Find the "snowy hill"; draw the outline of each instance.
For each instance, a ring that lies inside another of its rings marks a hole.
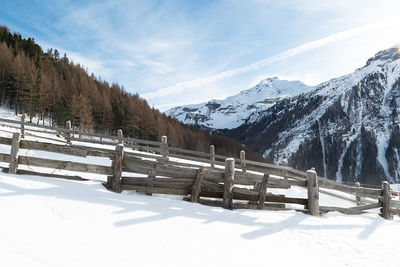
[[[260,152],[275,162],[279,162],[283,159],[288,159],[290,166],[301,169],[306,169],[312,166],[322,175],[342,181],[352,182],[357,181],[368,184],[380,184],[380,180],[387,180],[393,183],[399,179],[400,161],[399,153],[400,145],[399,115],[400,111],[400,57],[398,48],[392,48],[378,53],[368,61],[364,67],[357,69],[354,73],[322,83],[313,90],[280,102],[268,109],[259,113],[258,118],[235,129],[223,133],[234,138]]]
[[[376,212],[354,216],[345,215],[335,212],[324,214],[320,218],[294,211],[240,210],[228,210],[182,201],[182,197],[161,195],[149,196],[131,191],[119,194],[106,190],[101,183],[106,180],[105,175],[101,175],[58,170],[60,174],[78,175],[91,180],[87,181],[64,180],[40,176],[0,173],[0,261],[3,266],[97,266],[186,266],[189,262],[194,266],[246,266],[265,262],[287,266],[321,266],[321,262],[326,266],[398,266],[400,262],[394,241],[400,232],[400,219],[396,216],[393,221],[383,220]],[[21,149],[20,154],[41,157],[110,166],[112,162],[107,158],[90,156],[86,158],[37,150]],[[354,203],[320,193],[320,205],[344,207],[354,206]],[[308,194],[304,188],[293,186],[290,190],[269,188],[269,192],[296,197],[304,197]],[[18,129],[2,125],[0,129],[0,137],[9,137]],[[0,108],[0,116],[17,118],[8,111]],[[0,153],[10,153],[10,146],[1,144]],[[43,138],[55,135],[43,133]],[[3,162],[0,167],[8,167],[8,163]],[[97,144],[94,146],[103,148],[108,146]],[[41,139],[30,135],[30,139]],[[54,169],[46,169],[54,174]],[[25,166],[30,169],[35,167]]]
[[[400,233],[400,226],[398,217],[393,221],[387,221],[374,214],[351,216],[338,213],[330,213],[321,218],[317,218],[293,211],[253,211],[239,210],[233,211],[209,207],[160,196],[148,196],[135,193],[116,194],[108,191],[97,181],[82,182],[21,175],[0,174],[0,204],[1,210],[0,253],[2,266],[97,266],[186,266],[189,261],[194,266],[244,266],[266,262],[288,266],[321,266],[321,261],[326,266],[398,266],[400,261],[396,247],[396,238]],[[206,257],[199,257],[199,251]]]
[[[293,81],[281,80],[276,77],[263,80],[259,84],[252,88],[242,91],[238,94],[227,98],[223,100],[214,100],[204,103],[173,108],[166,111],[166,114],[173,117],[186,124],[195,124],[203,128],[210,129],[230,129],[235,128],[247,121],[252,121],[257,118],[259,113],[267,109],[279,100],[302,93],[313,88],[298,81]]]

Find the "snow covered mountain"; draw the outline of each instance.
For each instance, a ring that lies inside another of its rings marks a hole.
[[[299,81],[293,81],[281,80],[276,77],[263,80],[259,84],[252,88],[242,91],[238,94],[227,98],[223,100],[213,100],[206,103],[177,107],[167,110],[166,114],[173,117],[186,124],[194,124],[207,129],[230,129],[238,127],[247,121],[251,122],[258,118],[260,113],[266,110],[278,101],[304,92],[313,88],[306,85]]]
[[[398,181],[400,172],[400,126],[400,56],[398,48],[391,48],[380,52],[367,61],[366,65],[351,74],[340,77],[321,84],[312,90],[288,99],[277,102],[272,106],[264,110],[258,112],[258,117],[232,130],[221,130],[220,132],[227,135],[260,152],[266,157],[276,162],[286,159],[290,166],[304,170],[314,166],[319,174],[340,181],[352,182],[357,181],[370,184],[379,184],[381,180]]]

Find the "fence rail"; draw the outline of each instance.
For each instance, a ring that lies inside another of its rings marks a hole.
[[[14,173],[53,175],[39,172],[18,169],[18,165],[23,165],[78,172],[100,174],[109,176],[104,186],[117,192],[124,190],[134,190],[148,194],[172,194],[186,196],[186,200],[214,206],[229,208],[288,209],[285,204],[301,205],[298,210],[306,211],[317,217],[321,212],[336,211],[348,214],[359,214],[371,209],[381,208],[381,215],[386,219],[391,219],[393,214],[400,214],[400,201],[392,200],[388,183],[384,182],[381,189],[362,187],[358,184],[354,186],[344,185],[318,176],[313,169],[306,172],[285,166],[247,160],[242,150],[238,159],[215,154],[215,147],[211,144],[209,153],[190,150],[168,146],[167,138],[163,136],[160,142],[128,138],[121,136],[123,131],[119,130],[117,136],[85,133],[81,129],[73,130],[69,121],[66,128],[38,125],[26,122],[22,116],[21,121],[4,119],[0,118],[0,122],[14,130],[20,128],[20,133],[14,133],[12,138],[0,137],[0,143],[11,146],[11,154],[0,154],[0,161],[9,163],[9,172]],[[37,150],[64,154],[84,158],[88,156],[103,157],[113,160],[111,166],[106,166],[62,160],[41,158],[19,155],[19,149]],[[350,208],[319,206],[319,193],[322,193],[358,204]],[[282,194],[274,194],[268,191],[272,188],[289,189],[293,186],[301,187],[307,189],[307,198],[289,197]],[[49,142],[26,140],[26,136],[61,142],[57,144]],[[49,136],[51,134],[62,136],[66,141]],[[59,178],[69,178],[64,175],[54,175]],[[81,177],[74,175],[70,179],[81,179]],[[32,133],[43,133],[48,136],[40,136]],[[93,144],[106,145],[103,147],[93,146]]]

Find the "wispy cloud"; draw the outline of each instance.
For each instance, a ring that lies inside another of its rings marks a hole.
[[[393,17],[372,23],[371,23],[348,30],[337,33],[321,39],[309,42],[273,56],[266,58],[245,66],[225,71],[215,74],[203,77],[160,89],[159,90],[142,95],[145,99],[151,99],[155,97],[162,97],[182,92],[191,88],[205,85],[217,82],[224,79],[230,78],[236,75],[256,70],[273,63],[293,57],[300,54],[326,45],[331,43],[336,42],[352,37],[369,32],[373,30],[395,25],[400,25],[400,22],[397,17]]]

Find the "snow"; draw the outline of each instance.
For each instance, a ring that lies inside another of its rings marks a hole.
[[[249,89],[241,91],[239,94],[229,97],[223,100],[214,100],[204,103],[172,108],[166,111],[166,114],[174,117],[180,121],[187,124],[196,124],[214,129],[229,129],[236,128],[247,121],[253,121],[257,119],[259,113],[269,108],[279,100],[285,98],[300,94],[313,88],[299,81],[293,81],[281,80],[275,77],[262,80],[258,85]],[[215,109],[213,108],[219,106]]]
[[[108,266],[213,266],[248,266],[264,264],[277,264],[285,266],[398,266],[400,262],[395,241],[400,233],[400,217],[395,217],[394,221],[385,221],[376,212],[360,215],[345,215],[335,212],[325,214],[319,218],[294,211],[225,210],[182,201],[182,197],[159,195],[150,196],[130,191],[119,194],[108,191],[101,184],[105,176],[78,172],[82,177],[92,179],[88,181],[64,180],[37,176],[0,173],[0,261],[3,266]],[[48,152],[21,150],[22,154],[31,156],[91,163],[110,166],[109,159],[94,157],[84,158]],[[326,206],[349,207],[355,204],[320,193],[320,204]],[[293,187],[289,189],[268,189],[269,192],[295,197],[307,197],[305,188]],[[2,136],[11,136],[12,128],[3,126]],[[10,146],[0,145],[0,153],[9,153]],[[78,174],[71,172],[58,170],[63,174]],[[113,147],[91,144],[100,147]],[[391,185],[394,190],[399,186]],[[4,162],[1,167],[8,167]],[[293,208],[297,205],[286,205]]]
[[[400,264],[397,249],[394,245],[400,232],[399,220],[396,216],[395,221],[385,221],[377,215],[371,214],[351,216],[338,213],[330,213],[319,218],[293,211],[271,211],[227,210],[199,205],[161,196],[148,196],[132,192],[117,194],[107,191],[100,183],[93,181],[85,182],[53,179],[23,175],[0,174],[0,258],[3,266],[185,266],[189,263],[193,266],[249,266],[262,263],[303,266],[395,266]]]

